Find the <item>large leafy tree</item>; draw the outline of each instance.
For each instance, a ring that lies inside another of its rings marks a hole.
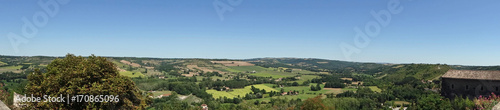
[[[61,93],[64,97],[67,95],[73,96],[74,95],[110,95],[119,96],[119,102],[85,102],[55,103],[45,102],[31,103],[27,103],[29,108],[44,109],[122,109],[143,109],[150,103],[148,98],[143,96],[142,92],[136,87],[134,82],[128,77],[119,75],[118,71],[113,63],[102,57],[97,57],[93,55],[86,58],[79,56],[78,57],[68,53],[64,59],[56,59],[47,66],[47,73],[41,73],[40,70],[35,70],[34,73],[28,76],[29,83],[26,87],[27,91],[26,93],[30,95],[32,94],[37,97],[43,97],[43,95],[52,96],[59,96]]]

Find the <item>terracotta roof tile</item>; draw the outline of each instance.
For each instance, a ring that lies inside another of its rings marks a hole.
[[[484,70],[449,70],[449,71],[445,73],[442,77],[443,78],[463,79],[469,79],[486,80],[500,80],[500,71]]]

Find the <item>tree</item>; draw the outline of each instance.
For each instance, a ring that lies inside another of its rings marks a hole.
[[[302,85],[305,86],[309,85],[310,81],[311,80],[307,80],[305,81],[304,81]]]
[[[292,86],[298,86],[300,85],[296,82],[294,82],[293,81]]]
[[[453,109],[453,108],[449,100],[448,99],[443,97],[438,94],[431,94],[424,96],[418,99],[417,101],[417,105],[418,109],[429,110],[449,110]]]
[[[62,109],[97,109],[95,108],[104,109],[145,109],[148,103],[152,102],[146,102],[149,97],[144,97],[141,91],[136,87],[134,82],[128,77],[119,75],[118,71],[114,64],[105,58],[92,55],[87,58],[79,56],[77,57],[69,53],[64,59],[54,59],[47,67],[47,73],[42,73],[39,69],[35,69],[34,73],[29,75],[26,94],[32,94],[36,97],[43,97],[43,95],[51,96],[68,95],[91,95],[95,96],[102,95],[110,95],[117,96],[119,100],[115,100],[118,102],[109,102],[105,103],[97,102],[84,102],[76,103],[78,102],[60,103],[40,102],[28,103],[28,108],[35,109],[51,109],[55,108]]]
[[[316,91],[316,88],[315,87],[311,85],[310,87],[311,91]]]
[[[317,97],[307,99],[301,107],[301,110],[328,110],[327,106],[326,108],[322,101],[321,96],[317,96]]]
[[[316,86],[316,90],[318,91],[322,89],[320,86],[319,82]]]

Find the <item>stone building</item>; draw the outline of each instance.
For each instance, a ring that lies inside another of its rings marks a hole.
[[[499,88],[500,86],[500,71],[478,70],[450,70],[442,76],[441,89],[441,95],[448,98],[453,98],[456,96],[468,97],[470,98],[477,97],[481,95],[486,96],[491,95],[491,93],[500,94]]]

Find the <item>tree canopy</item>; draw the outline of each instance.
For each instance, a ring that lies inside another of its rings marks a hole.
[[[64,59],[56,59],[47,66],[47,73],[43,73],[36,69],[32,75],[31,73],[28,77],[29,82],[26,87],[27,91],[26,93],[30,95],[32,94],[36,97],[42,97],[45,95],[49,96],[70,95],[70,97],[76,95],[110,95],[119,96],[119,102],[80,102],[60,103],[41,102],[33,103],[27,103],[29,108],[44,109],[51,109],[55,108],[64,109],[93,109],[97,108],[104,109],[144,109],[150,101],[147,101],[147,97],[144,97],[141,91],[136,87],[134,82],[128,77],[119,75],[118,71],[114,64],[105,58],[92,55],[87,58],[80,56],[75,56],[69,53]]]

